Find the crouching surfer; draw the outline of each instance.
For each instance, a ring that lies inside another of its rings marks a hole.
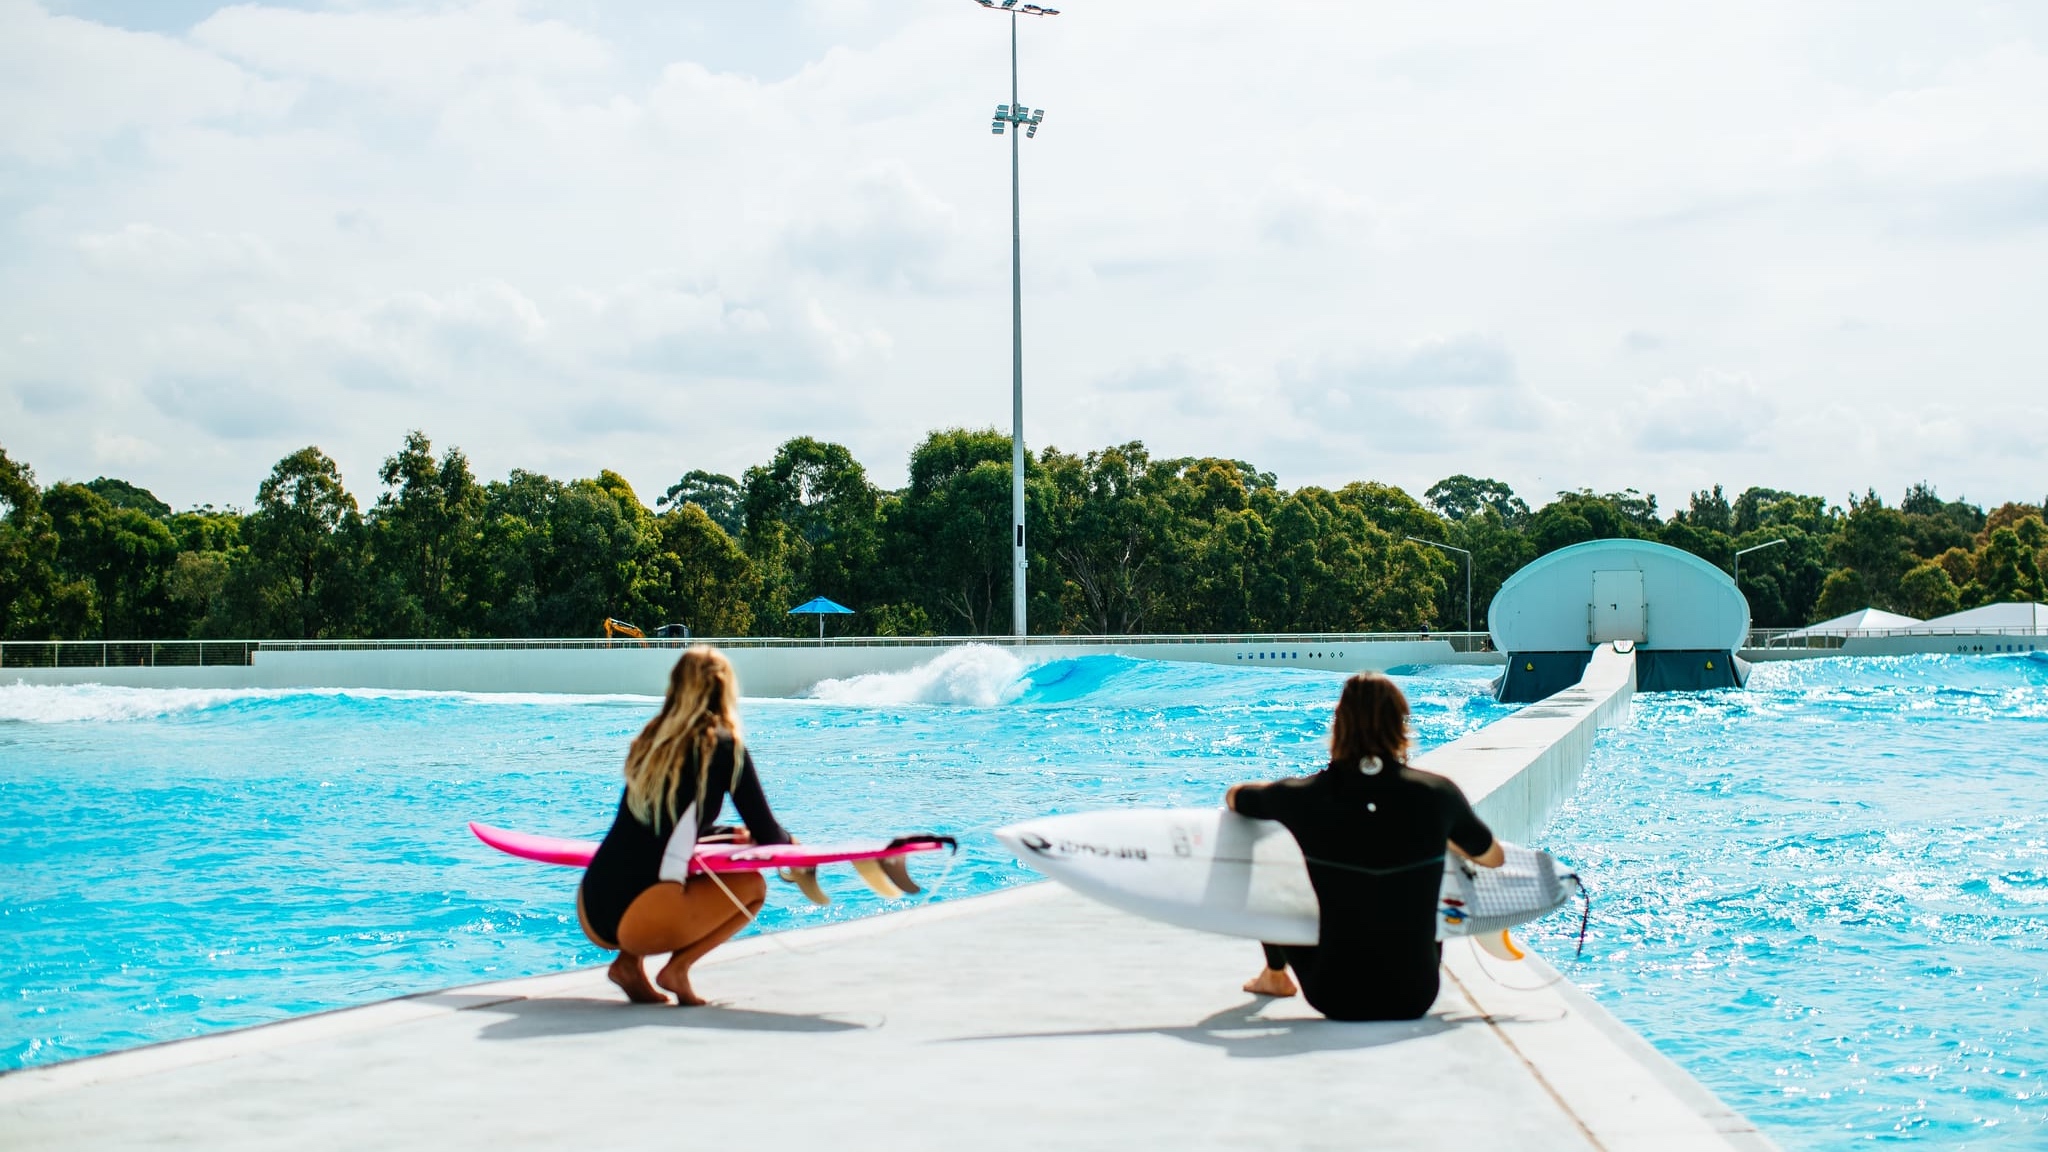
[[[1226,795],[1226,806],[1246,817],[1278,821],[1299,843],[1321,911],[1319,943],[1314,946],[1266,945],[1267,967],[1243,987],[1257,995],[1292,996],[1297,978],[1309,1004],[1328,1018],[1342,1020],[1410,1020],[1425,1016],[1438,992],[1441,949],[1434,932],[1445,851],[1457,851],[1483,867],[1499,867],[1505,852],[1453,781],[1409,766],[1409,705],[1397,685],[1384,676],[1365,672],[1346,681],[1333,720],[1330,764],[1317,774],[1262,784],[1236,784]]]
[[[620,952],[607,973],[634,1003],[668,1003],[664,990],[686,1007],[707,1003],[692,988],[689,969],[706,954],[741,930],[765,901],[766,881],[755,871],[721,876],[686,872],[697,841],[712,835],[726,795],[731,796],[753,842],[763,844],[793,843],[772,814],[740,735],[737,677],[729,661],[715,649],[700,645],[687,649],[672,670],[661,710],[632,741],[625,762],[626,784],[613,825],[589,863],[578,894],[577,907],[583,931],[599,947]],[[671,955],[650,984],[643,965],[646,956]]]

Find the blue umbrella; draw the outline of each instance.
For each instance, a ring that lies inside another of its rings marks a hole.
[[[788,610],[787,614],[795,615],[800,614],[814,615],[818,617],[819,639],[823,640],[823,619],[824,615],[853,614],[853,610],[824,597],[819,596],[795,608]]]

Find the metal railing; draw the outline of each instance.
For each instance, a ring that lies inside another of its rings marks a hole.
[[[0,668],[147,667],[250,666],[260,641],[0,641]]]
[[[624,650],[651,648],[681,649],[700,642],[724,649],[864,648],[942,648],[974,643],[1002,646],[1115,648],[1142,645],[1220,644],[1261,645],[1343,644],[1442,641],[1458,654],[1492,651],[1487,632],[1414,632],[1382,633],[1133,634],[1127,635],[1036,635],[1023,638],[985,636],[786,638],[775,637],[681,638],[363,639],[325,640],[151,641],[0,641],[0,668],[133,667],[182,667],[253,664],[258,652]]]
[[[2010,627],[1944,628],[1908,627],[1884,629],[1864,629],[1834,632],[1801,634],[1803,629],[1751,629],[1744,647],[1766,649],[1841,649],[1849,639],[1880,639],[1902,637],[2011,637],[2048,639],[2048,629],[2022,626]]]

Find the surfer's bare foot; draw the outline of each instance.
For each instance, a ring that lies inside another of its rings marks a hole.
[[[695,993],[689,978],[689,970],[694,958],[679,955],[671,959],[655,977],[655,982],[662,988],[675,995],[679,1004],[686,1007],[707,1005],[708,1001]]]
[[[1298,993],[1298,988],[1288,973],[1283,969],[1262,968],[1259,974],[1243,985],[1243,991],[1254,994],[1279,998],[1292,997]]]
[[[621,953],[611,964],[608,971],[608,978],[625,992],[631,1002],[641,1004],[666,1004],[669,1000],[650,983],[645,973],[642,957]]]

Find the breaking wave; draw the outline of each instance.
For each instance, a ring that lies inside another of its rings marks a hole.
[[[835,704],[865,706],[919,704],[941,704],[993,707],[1016,700],[1026,689],[1026,664],[1010,651],[992,645],[970,644],[946,650],[930,661],[904,671],[872,673],[818,682],[807,695],[812,699]]]

